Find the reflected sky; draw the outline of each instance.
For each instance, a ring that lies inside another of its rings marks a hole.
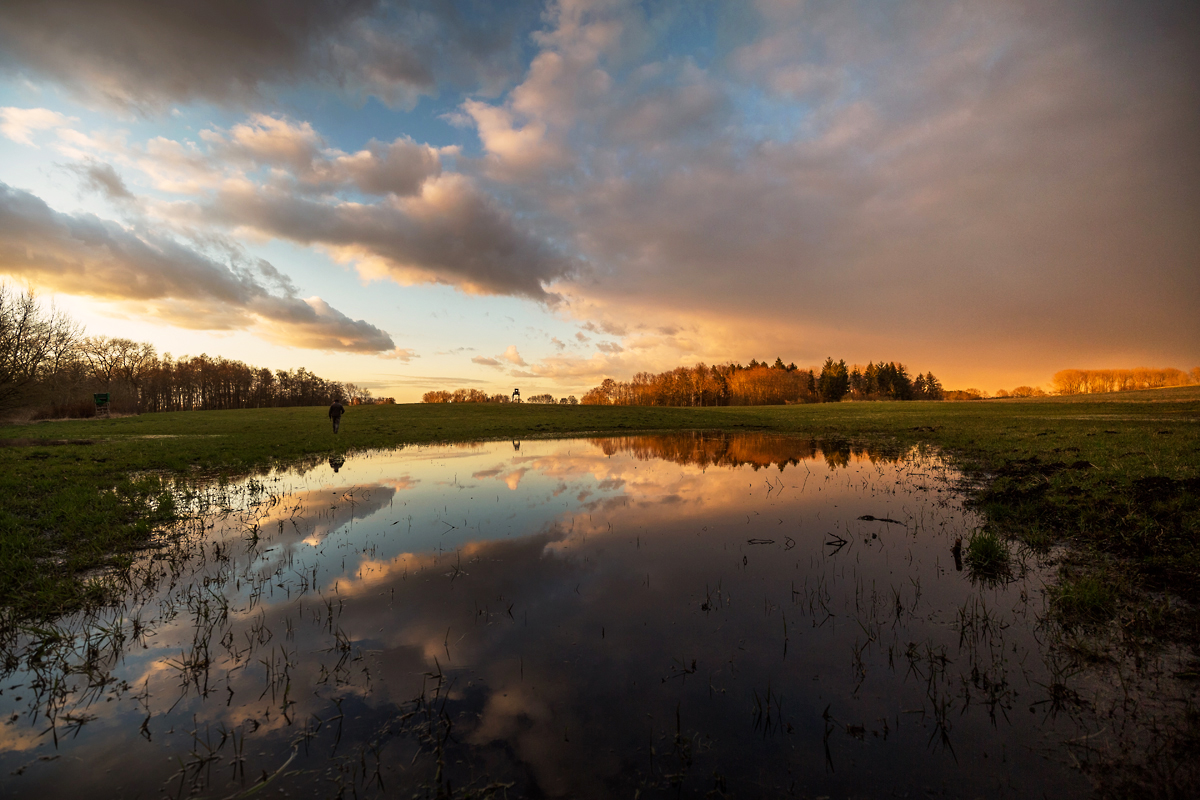
[[[578,797],[732,794],[1070,796],[1087,794],[1088,783],[1055,753],[1079,728],[1049,688],[1060,680],[1038,639],[1044,573],[1014,555],[1013,574],[1002,581],[980,581],[958,565],[951,549],[980,524],[953,490],[960,477],[929,452],[877,453],[782,436],[672,435],[438,446],[369,453],[297,471],[212,487],[186,501],[200,512],[169,544],[139,561],[122,607],[5,641],[7,668],[0,695],[3,790],[9,796],[77,791],[100,797],[234,796],[265,780],[267,795],[321,797],[442,791],[447,796],[505,786],[510,796]]]

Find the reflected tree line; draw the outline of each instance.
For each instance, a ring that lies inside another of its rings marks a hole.
[[[840,401],[848,397],[855,400],[943,400],[945,394],[940,382],[931,372],[911,377],[905,365],[895,362],[882,362],[848,367],[844,361],[828,358],[820,370],[798,368],[794,363],[786,364],[778,357],[773,365],[753,360],[746,366],[736,363],[709,366],[702,363],[657,374],[639,372],[628,383],[607,379],[584,395],[581,403],[591,405],[727,406],[772,405]]]
[[[109,393],[111,411],[123,413],[325,405],[336,399],[343,402],[370,399],[370,391],[352,384],[324,379],[304,369],[272,370],[205,354],[175,359],[169,353],[159,356],[152,344],[121,338],[84,335],[82,327],[61,312],[42,309],[31,292],[17,293],[0,284],[0,410],[30,409],[34,418],[84,417],[95,415],[94,393]]]
[[[901,452],[871,449],[845,441],[826,441],[766,434],[710,432],[679,432],[681,433],[605,437],[589,440],[607,455],[627,454],[641,461],[662,460],[685,466],[712,467],[734,467],[749,466],[755,469],[776,467],[782,472],[785,467],[799,465],[801,461],[823,458],[830,467],[837,468],[847,466],[852,458],[867,458],[872,463],[898,463],[904,457]]]

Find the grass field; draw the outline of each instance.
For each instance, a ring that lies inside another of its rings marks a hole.
[[[334,453],[407,444],[610,432],[691,430],[766,431],[900,447],[923,441],[941,447],[977,481],[974,499],[987,516],[989,530],[1037,549],[1068,542],[1076,556],[1063,573],[1061,613],[1084,608],[1086,620],[1162,594],[1194,603],[1200,596],[1200,387],[1101,396],[952,403],[849,403],[799,406],[701,409],[515,405],[405,405],[352,407],[334,437],[324,407],[156,414],[108,420],[50,422],[0,427],[0,599],[12,618],[49,617],[105,598],[112,585],[82,578],[103,567],[115,575],[174,515],[171,490],[180,480],[215,475],[237,476]],[[1081,593],[1101,580],[1111,601],[1080,603]]]

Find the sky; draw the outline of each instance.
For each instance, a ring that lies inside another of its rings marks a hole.
[[[704,362],[899,361],[956,389],[1047,385],[1057,369],[1200,366],[1200,6],[1193,2],[1006,2],[599,0],[493,3],[482,0],[227,0],[175,4],[146,0],[10,0],[0,5],[0,280],[33,290],[96,334],[148,341],[177,357],[205,353],[278,369],[302,368],[410,403],[432,388],[581,395],[602,380]]]

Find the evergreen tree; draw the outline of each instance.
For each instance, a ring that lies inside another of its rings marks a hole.
[[[823,402],[840,402],[849,389],[849,375],[844,359],[836,363],[828,356],[817,382],[818,393]]]

